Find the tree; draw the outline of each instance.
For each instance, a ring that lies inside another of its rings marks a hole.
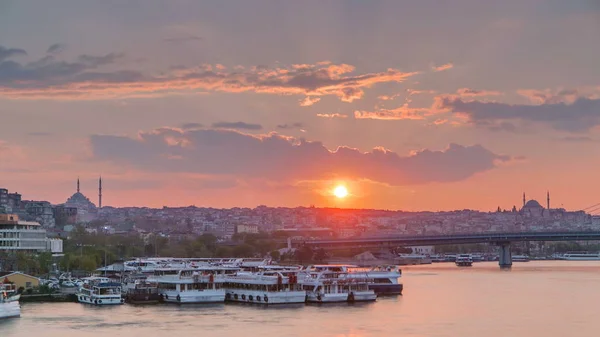
[[[304,262],[307,262],[313,259],[313,252],[311,247],[304,245],[303,246],[296,250],[296,259],[299,260],[300,264],[304,264]]]
[[[272,260],[277,261],[279,261],[281,257],[281,255],[279,251],[278,250],[274,250],[270,252],[270,256]]]

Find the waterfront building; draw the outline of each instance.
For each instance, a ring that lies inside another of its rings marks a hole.
[[[16,271],[11,272],[0,272],[0,283],[10,283],[14,284],[17,289],[22,288],[26,290],[32,288],[39,287],[40,283],[39,278],[26,274]]]
[[[49,239],[45,230],[38,222],[26,221],[20,220],[18,215],[14,214],[0,214],[0,251],[13,252],[28,252],[32,253],[41,252],[62,253],[63,248],[61,239]]]

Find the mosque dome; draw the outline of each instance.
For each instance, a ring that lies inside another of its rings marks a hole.
[[[534,200],[529,200],[524,206],[523,208],[530,209],[543,209],[543,207],[538,201]]]
[[[76,192],[70,197],[68,199],[65,204],[69,206],[75,207],[83,209],[95,209],[96,207],[90,200],[81,193],[80,192]]]

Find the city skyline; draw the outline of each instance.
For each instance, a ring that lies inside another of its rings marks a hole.
[[[161,206],[254,207],[258,205],[420,210],[519,208],[521,194],[545,204],[547,191],[551,192],[553,206],[579,210],[599,202],[596,192],[600,187],[595,171],[599,163],[600,71],[596,64],[600,54],[596,33],[600,27],[600,6],[586,0],[568,2],[531,0],[496,3],[465,1],[455,3],[382,1],[319,3],[317,13],[304,4],[266,2],[194,3],[148,1],[143,3],[112,4],[59,1],[53,5],[28,1],[7,1],[0,6],[0,185],[29,199],[63,203],[74,191],[74,178],[81,177],[82,192],[97,204],[99,179],[101,175],[103,206]],[[50,22],[66,22],[65,27]]]

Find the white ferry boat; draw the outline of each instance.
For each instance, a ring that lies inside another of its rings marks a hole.
[[[335,272],[347,272],[349,278],[367,279],[372,281],[369,285],[369,289],[373,290],[378,295],[401,295],[403,289],[403,285],[399,280],[402,274],[398,266],[377,266],[370,268],[363,268],[353,265],[311,265],[306,267],[305,271],[310,272],[332,271]]]
[[[318,303],[347,302],[370,301],[375,301],[377,296],[373,290],[369,288],[369,284],[373,283],[372,279],[364,279],[356,276],[352,277],[348,273],[342,272],[323,271],[321,272],[313,272],[299,279],[306,293],[306,301]]]
[[[306,293],[298,283],[296,272],[292,271],[278,270],[267,270],[254,273],[250,272],[239,272],[234,275],[228,276],[225,283],[227,301],[252,303],[261,304],[281,304],[304,303],[306,300]]]
[[[200,267],[198,268],[187,268],[183,269],[167,268],[156,269],[153,275],[148,277],[147,282],[158,283],[158,292],[162,301],[174,303],[211,303],[224,302],[226,293],[223,284],[226,275],[235,273],[239,268],[217,267]]]
[[[121,284],[119,283],[110,281],[110,279],[103,277],[90,277],[83,279],[84,283],[82,287],[81,286],[76,294],[78,302],[87,304],[98,305],[116,305],[123,304],[124,300],[121,295]]]
[[[14,284],[4,284],[0,283],[0,319],[7,318],[13,318],[20,317],[20,303],[19,305],[20,294],[17,294],[16,287]]]
[[[512,257],[512,261],[515,262],[530,262],[530,257],[526,255],[513,255]]]
[[[472,266],[473,262],[473,260],[470,254],[461,254],[457,255],[455,262],[456,265],[460,267],[468,267]]]
[[[596,252],[595,253],[587,252],[567,252],[560,257],[560,259],[564,260],[577,261],[595,261],[600,260],[600,253]]]

